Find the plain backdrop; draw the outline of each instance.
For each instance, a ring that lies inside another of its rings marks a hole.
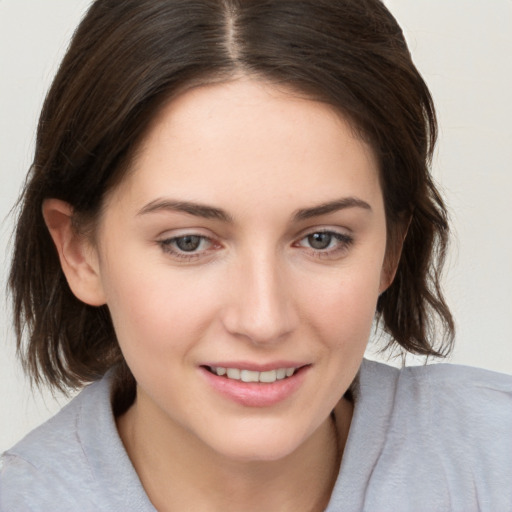
[[[440,127],[440,139],[434,166],[434,173],[445,195],[452,216],[454,236],[445,278],[447,297],[457,322],[456,348],[450,361],[512,373],[512,341],[509,324],[512,317],[512,0],[387,0],[387,4],[403,27],[415,61],[430,87],[437,105]],[[86,0],[0,0],[0,247],[0,283],[2,288],[0,306],[0,452],[10,446],[32,428],[56,411],[65,399],[38,392],[33,394],[14,357],[14,342],[4,290],[9,263],[9,238],[13,223],[9,213],[17,197],[31,161],[38,115],[43,99],[73,31],[90,2]]]

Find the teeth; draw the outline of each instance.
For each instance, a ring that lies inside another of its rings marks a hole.
[[[286,376],[286,370],[285,368],[281,368],[276,371],[276,378],[279,380],[284,379]]]
[[[244,382],[251,383],[259,382],[264,383],[270,383],[290,377],[295,373],[296,368],[282,368],[262,372],[247,370],[242,370],[235,368],[214,367],[210,367],[212,372],[219,376],[225,376],[230,379],[235,380],[240,380]]]
[[[228,368],[227,371],[227,377],[231,379],[238,380],[240,380],[240,376],[241,372],[239,369],[233,368]]]
[[[259,382],[267,383],[271,383],[276,381],[277,379],[277,371],[275,370],[270,370],[272,371],[267,371],[259,373]]]
[[[255,371],[243,370],[240,373],[240,379],[244,382],[258,382],[259,380],[259,372]]]

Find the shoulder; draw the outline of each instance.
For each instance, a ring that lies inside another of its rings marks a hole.
[[[434,446],[442,446],[445,453],[461,450],[460,457],[479,457],[471,462],[481,464],[486,458],[490,464],[498,465],[501,460],[507,467],[512,468],[509,458],[512,451],[512,436],[506,434],[512,431],[512,376],[477,368],[448,364],[437,364],[404,368],[399,370],[377,363],[364,362],[363,375],[365,393],[377,393],[381,403],[387,403],[388,427],[394,427],[387,434],[391,439],[394,433],[408,433],[412,442],[417,446],[424,444],[430,449]],[[507,444],[511,449],[504,460],[503,448]]]
[[[2,454],[0,465],[0,511],[10,511],[79,510],[83,511],[103,509],[93,502],[95,496],[90,492],[96,489],[97,482],[87,449],[87,437],[91,435],[89,422],[91,410],[95,411],[99,429],[105,422],[105,413],[109,408],[109,383],[103,380],[87,387],[55,416],[29,434],[11,449]],[[96,435],[105,435],[104,431]]]
[[[366,503],[377,503],[385,494],[391,502],[396,499],[398,503],[409,503],[418,510],[428,502],[434,510],[512,510],[512,435],[512,377],[486,370],[447,364],[440,364],[406,368],[399,370],[377,363],[365,362],[361,370],[361,384],[362,403],[369,403],[365,395],[374,395],[375,404],[361,414],[360,424],[368,426],[377,409],[384,419],[380,423],[378,450],[373,461]]]
[[[468,414],[474,415],[482,421],[491,420],[497,416],[505,421],[512,420],[512,376],[482,369],[459,365],[447,364],[436,364],[398,369],[379,363],[365,360],[361,368],[360,380],[365,394],[377,393],[381,401],[385,396],[395,413],[410,415],[411,409],[422,409],[432,421],[442,414],[445,419],[447,415],[457,421],[461,420],[460,414],[464,411]]]
[[[424,411],[424,419],[429,422],[429,427],[434,431],[443,431],[443,437],[450,441],[454,435],[458,441],[461,436],[486,440],[492,432],[505,432],[505,428],[512,426],[512,376],[476,368],[447,364],[437,364],[428,366],[407,368],[400,371],[396,389],[397,406],[402,408],[404,414],[411,416],[411,409]]]
[[[77,436],[84,402],[87,402],[93,388],[98,387],[98,382],[89,387],[84,389],[54,416],[31,432],[15,445],[2,455],[2,462],[5,475],[5,468],[9,466],[9,462],[16,459],[29,461],[34,468],[40,470],[48,469],[48,466],[53,464],[53,459],[60,458],[64,455],[83,456],[80,452],[80,440]]]

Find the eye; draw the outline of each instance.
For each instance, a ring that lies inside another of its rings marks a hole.
[[[315,255],[323,257],[336,256],[340,253],[347,250],[353,242],[353,238],[349,235],[333,231],[324,230],[326,231],[316,231],[305,236],[297,242],[298,246],[308,249],[312,249]]]
[[[195,251],[200,247],[204,237],[199,236],[195,235],[187,235],[173,239],[175,246],[180,250],[184,252],[191,252]]]
[[[205,236],[193,234],[184,234],[186,235],[169,238],[158,242],[164,252],[168,253],[176,257],[187,259],[195,258],[199,257],[214,247],[214,242],[209,238]]]
[[[313,248],[319,250],[324,250],[328,248],[331,244],[334,238],[332,233],[326,232],[321,232],[317,233],[314,233],[306,237],[308,244]]]

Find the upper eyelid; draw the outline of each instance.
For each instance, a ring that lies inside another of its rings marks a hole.
[[[207,251],[211,247],[219,243],[213,238],[205,235],[201,235],[193,233],[185,233],[187,234],[180,235],[161,238],[156,242],[160,245],[170,245],[177,240],[184,238],[188,236],[194,236],[199,238],[203,241],[207,241],[210,247],[201,251],[198,251],[198,253]],[[173,249],[177,252],[181,252],[179,248]]]
[[[168,231],[164,231],[161,235],[157,237],[157,242],[167,242],[188,236],[196,236],[210,241],[219,243],[219,237],[212,234],[205,234],[200,228],[196,229],[184,228],[176,231],[183,231],[180,233],[169,233]],[[294,243],[301,240],[306,237],[316,233],[328,233],[349,238],[353,238],[353,234],[349,228],[336,228],[327,226],[323,227],[317,226],[304,229],[293,238]]]
[[[349,245],[354,241],[354,237],[350,234],[345,233],[337,230],[329,229],[314,229],[316,230],[307,231],[295,238],[295,239],[292,243],[293,246],[300,246],[306,248],[308,248],[302,245],[309,237],[315,234],[329,234],[336,243],[337,241],[337,245]],[[310,248],[315,251],[319,249]],[[329,249],[324,249],[323,252],[325,252]]]
[[[211,239],[216,239],[217,237],[208,230],[206,230],[203,228],[178,228],[174,229],[168,229],[163,231],[155,237],[160,241],[162,241],[180,238],[187,236],[197,236],[202,238]]]
[[[176,235],[164,236],[159,237],[159,241],[163,242],[175,240],[186,237],[191,236],[197,237],[203,239],[211,240],[214,239],[210,236],[193,232],[186,232],[188,233],[180,234]]]
[[[303,235],[298,238],[297,241],[301,241],[308,237],[317,233],[325,234],[329,234],[333,236],[335,238],[339,238],[337,237],[344,239],[348,241],[353,241],[354,238],[353,235],[336,231],[330,230],[314,230]]]
[[[311,235],[318,233],[324,233],[331,234],[335,236],[340,236],[350,238],[354,237],[350,234],[341,232],[330,229],[326,229],[322,230],[320,229],[316,229],[301,234],[294,240],[301,240]],[[177,235],[165,236],[160,239],[162,242],[175,240],[189,236],[194,236],[203,239],[215,242],[216,238],[211,236],[190,232],[186,232],[188,233]]]
[[[348,228],[344,227],[322,226],[313,226],[303,230],[297,235],[296,239],[301,239],[315,233],[331,233],[335,235],[346,236],[352,238],[354,237],[353,231]]]

